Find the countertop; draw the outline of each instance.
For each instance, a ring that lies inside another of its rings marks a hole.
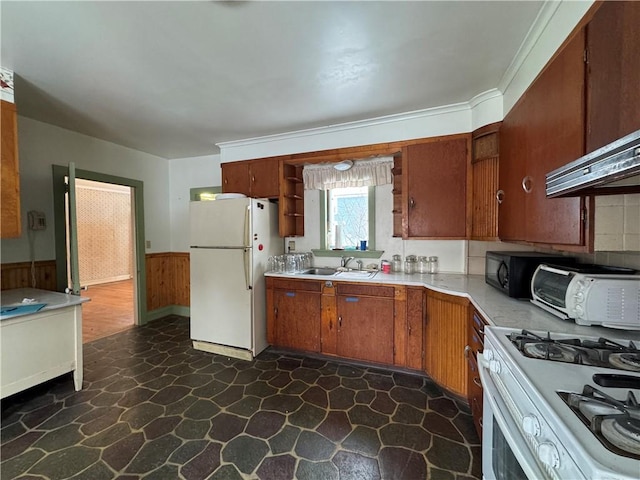
[[[372,278],[362,279],[333,276],[275,273],[265,273],[266,276],[285,278],[294,278],[325,281],[361,282],[375,284],[397,284],[423,287],[446,294],[467,297],[489,323],[495,326],[593,336],[600,336],[612,338],[640,341],[640,331],[632,331],[592,326],[581,326],[570,320],[563,320],[532,304],[527,300],[519,300],[511,298],[486,283],[482,275],[449,274],[445,273],[431,274],[413,274],[393,273],[387,274],[379,272]]]
[[[77,305],[89,301],[89,298],[49,291],[31,288],[21,288],[19,289],[5,290],[0,293],[0,302],[3,308],[9,306],[14,306],[26,305],[21,302],[26,298],[35,300],[33,303],[46,304],[38,313]],[[23,314],[13,315],[0,318],[3,320],[15,319],[32,313],[27,313]]]

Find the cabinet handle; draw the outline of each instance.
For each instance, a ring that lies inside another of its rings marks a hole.
[[[339,327],[342,327],[342,316],[340,316],[339,315],[338,320]]]
[[[523,190],[527,193],[531,193],[532,189],[533,180],[532,177],[527,175],[523,178],[522,182],[522,186]]]
[[[413,197],[410,197],[409,204],[410,209],[416,208],[415,207],[415,201]]]
[[[496,193],[496,199],[498,204],[502,204],[504,199],[505,192],[501,189],[499,189]]]
[[[410,324],[408,327],[408,331],[409,337],[412,333],[412,328]]]
[[[276,319],[278,316],[278,308],[276,307],[274,307],[274,315]]]
[[[482,388],[482,384],[479,378],[477,377],[473,377],[473,383],[480,388]]]
[[[480,418],[479,420],[479,424],[482,429],[483,426],[483,418]]]
[[[256,183],[255,182],[255,176],[252,176],[252,182]]]
[[[471,347],[468,345],[466,345],[464,349],[464,356],[465,358],[469,358],[469,354],[471,350]]]

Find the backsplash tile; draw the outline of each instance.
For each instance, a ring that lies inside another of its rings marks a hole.
[[[594,250],[607,252],[611,251],[638,252],[640,248],[640,194],[628,194],[626,195],[609,195],[596,197]]]

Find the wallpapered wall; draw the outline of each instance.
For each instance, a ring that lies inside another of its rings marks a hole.
[[[88,285],[132,278],[133,268],[133,242],[131,212],[131,192],[129,187],[120,186],[82,180],[77,180],[77,213],[80,280],[82,285]]]

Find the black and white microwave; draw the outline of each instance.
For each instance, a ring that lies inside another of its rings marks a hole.
[[[527,299],[531,298],[531,279],[535,270],[542,263],[573,264],[577,261],[572,257],[537,252],[501,251],[487,251],[485,259],[485,282],[511,297]]]
[[[630,330],[640,330],[640,277],[635,270],[623,268],[592,265],[561,266],[541,264],[534,273],[531,283],[532,303],[563,319],[573,319],[578,325],[597,325],[606,327]]]

